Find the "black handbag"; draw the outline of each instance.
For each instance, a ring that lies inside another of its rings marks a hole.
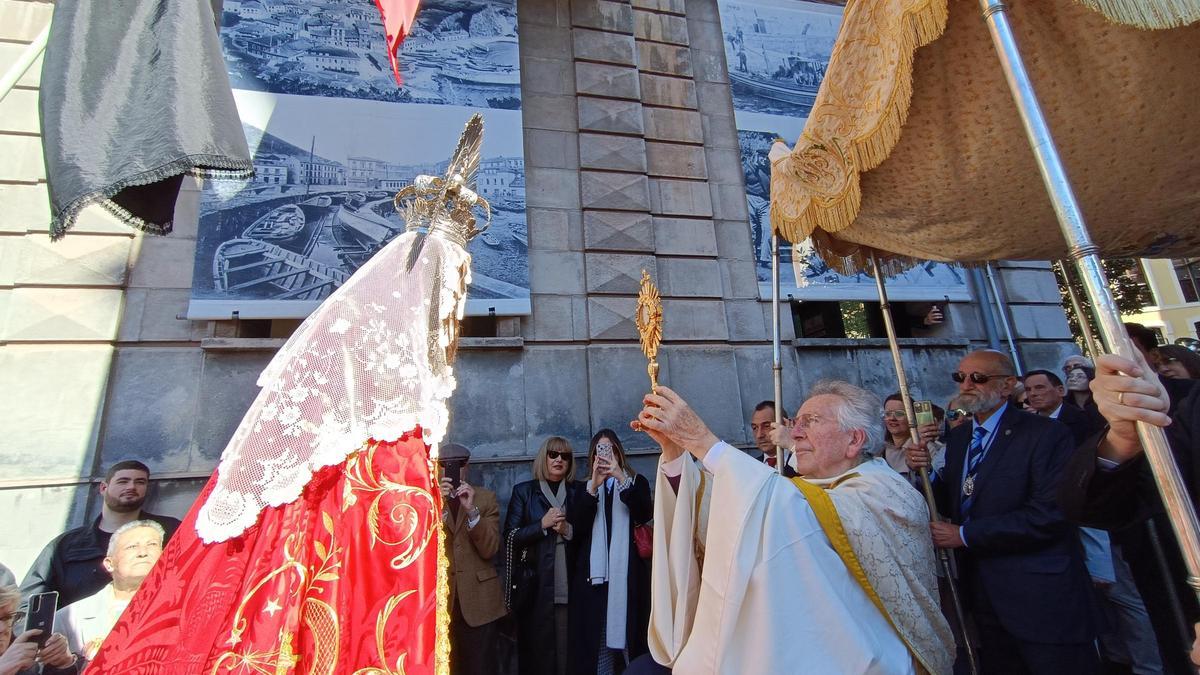
[[[506,543],[505,603],[509,611],[515,613],[525,613],[532,606],[536,593],[536,573],[529,564],[527,547],[522,547],[516,552],[515,537],[518,529],[514,529],[507,532]]]

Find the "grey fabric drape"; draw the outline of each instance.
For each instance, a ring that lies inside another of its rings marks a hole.
[[[217,30],[220,0],[57,0],[42,73],[40,99],[44,155],[52,212],[51,237],[57,239],[72,227],[81,209],[97,202],[133,227],[161,235],[171,232],[176,197],[184,174],[210,178],[248,178],[254,170],[231,90]]]

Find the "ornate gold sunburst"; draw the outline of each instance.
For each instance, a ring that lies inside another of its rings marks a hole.
[[[635,322],[639,332],[642,351],[649,361],[647,368],[652,391],[657,392],[659,365],[656,359],[662,336],[663,313],[660,293],[647,272],[642,269],[642,273]]]

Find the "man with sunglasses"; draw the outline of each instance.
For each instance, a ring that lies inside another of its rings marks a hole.
[[[1070,431],[1058,422],[1022,411],[1007,402],[1017,380],[1010,357],[995,350],[977,350],[964,357],[951,377],[959,386],[959,401],[974,419],[949,432],[945,465],[932,482],[940,511],[951,521],[931,523],[934,545],[957,551],[965,605],[973,614],[981,642],[979,653],[983,673],[1096,673],[1098,668],[1090,584],[1077,528],[1066,520],[1055,500],[1065,464],[1074,449]],[[926,453],[909,452],[910,468],[929,467]]]

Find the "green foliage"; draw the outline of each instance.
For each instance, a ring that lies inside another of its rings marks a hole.
[[[1152,294],[1142,275],[1142,269],[1138,259],[1103,259],[1102,263],[1116,304],[1123,316],[1137,313],[1154,302]],[[1073,311],[1067,289],[1061,276],[1055,272],[1063,304],[1073,336],[1082,349],[1086,349],[1084,334]],[[1070,281],[1083,310],[1087,317],[1093,335],[1099,339],[1099,331],[1091,309],[1092,305],[1074,268],[1069,269]]]

